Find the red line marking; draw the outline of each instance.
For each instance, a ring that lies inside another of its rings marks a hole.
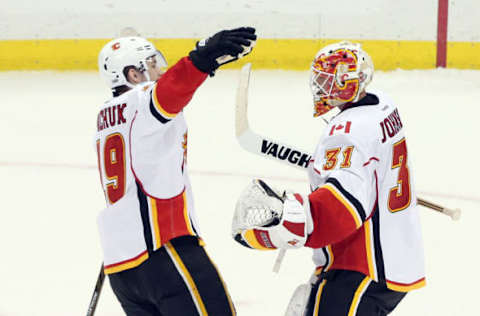
[[[255,174],[236,172],[213,171],[209,170],[195,170],[189,169],[188,173],[203,176],[225,176],[236,177],[257,178],[279,181],[285,181],[301,183],[308,183],[307,178],[267,175]],[[97,170],[97,166],[95,165],[68,163],[31,162],[22,162],[0,161],[0,167],[37,167],[58,168],[87,169]],[[459,195],[427,191],[416,191],[421,195],[425,194],[430,196],[441,197],[449,199],[456,199],[473,202],[480,203],[480,198],[476,196]]]
[[[447,68],[447,45],[448,23],[448,0],[438,0],[438,9],[437,32],[437,54],[436,67],[440,67]]]

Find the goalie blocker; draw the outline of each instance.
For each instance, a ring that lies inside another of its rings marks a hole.
[[[235,211],[232,227],[232,233],[235,240],[246,247],[260,250],[283,249],[290,249],[303,247],[306,243],[307,237],[313,230],[313,223],[309,206],[308,197],[295,193],[289,193],[285,192],[281,194],[261,180],[255,179],[244,191],[238,200]]]

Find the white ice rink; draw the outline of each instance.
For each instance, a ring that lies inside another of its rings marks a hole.
[[[97,109],[108,96],[108,91],[96,73],[0,72],[0,206],[0,316],[58,316],[85,315],[102,259],[96,225],[96,215],[105,205],[100,187],[93,144]],[[398,104],[406,132],[418,195],[447,206],[462,208],[463,215],[459,223],[426,208],[421,209],[426,258],[427,287],[409,294],[392,315],[397,316],[480,316],[478,305],[480,230],[479,158],[480,71],[432,70],[428,71],[412,71],[376,72],[371,86],[388,92]],[[281,316],[296,285],[306,281],[313,269],[310,249],[288,252],[278,275],[271,272],[276,252],[262,252],[245,249],[230,238],[231,218],[237,196],[252,176],[260,176],[276,186],[307,192],[306,174],[278,163],[255,156],[242,150],[234,137],[234,104],[238,71],[221,71],[203,85],[185,111],[189,127],[188,160],[200,225],[209,253],[222,273],[240,316]],[[249,115],[252,130],[312,152],[324,125],[320,119],[313,119],[307,72],[259,71],[254,69],[251,82]],[[124,315],[106,281],[97,311],[98,316]]]

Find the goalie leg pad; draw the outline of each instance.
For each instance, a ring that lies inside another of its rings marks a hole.
[[[306,311],[307,304],[309,299],[312,287],[310,283],[302,284],[297,287],[294,292],[287,307],[286,311],[285,316],[304,316]]]

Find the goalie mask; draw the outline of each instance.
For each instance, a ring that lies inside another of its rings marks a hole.
[[[144,38],[132,36],[130,37],[123,37],[112,40],[103,47],[98,58],[98,65],[100,73],[109,87],[113,89],[124,85],[132,88],[135,86],[127,80],[125,67],[132,66],[145,75],[148,81],[150,81],[148,70],[153,69],[162,73],[167,66],[166,61],[161,52],[157,50],[153,44]]]
[[[311,67],[310,81],[310,85],[314,101],[314,117],[325,114],[333,108],[351,102],[357,102],[360,96],[370,82],[372,78],[374,70],[373,63],[369,55],[361,49],[360,44],[355,44],[348,42],[341,42],[326,46],[317,53]]]

